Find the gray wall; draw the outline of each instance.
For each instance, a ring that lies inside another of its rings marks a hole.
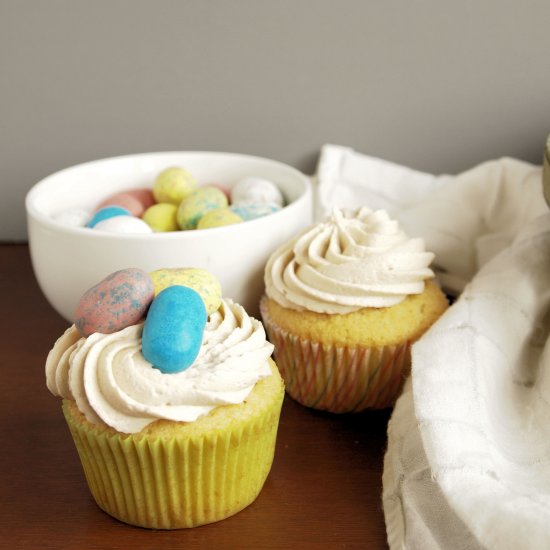
[[[458,2],[439,0],[181,0],[0,0],[0,240],[25,240],[24,196],[33,183],[52,172],[75,163],[118,154],[167,150],[220,150],[257,154],[286,162],[313,173],[321,145],[328,142],[352,147],[356,150],[434,173],[456,173],[487,159],[508,155],[539,163],[550,124],[550,7],[549,1],[469,0]]]

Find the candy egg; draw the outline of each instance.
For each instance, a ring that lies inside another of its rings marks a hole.
[[[119,216],[131,216],[130,212],[126,209],[118,206],[108,206],[96,211],[88,223],[86,227],[92,228],[98,223],[109,218]]]
[[[58,222],[66,226],[71,227],[85,227],[91,218],[91,214],[87,210],[79,209],[71,209],[59,213],[53,218]]]
[[[248,221],[254,219],[268,215],[277,211],[281,209],[281,207],[274,204],[240,204],[238,205],[232,205],[230,208],[234,213],[241,217],[244,221]]]
[[[197,224],[197,229],[202,229],[218,227],[241,223],[243,222],[243,218],[233,211],[228,207],[211,210],[201,217]]]
[[[142,215],[145,209],[142,203],[134,196],[129,193],[121,192],[122,193],[117,193],[103,200],[97,207],[98,210],[108,206],[118,206],[126,209],[131,215],[139,217]]]
[[[178,231],[179,227],[177,221],[177,214],[178,206],[170,203],[158,203],[148,207],[141,218],[156,232]]]
[[[152,189],[148,188],[134,188],[136,189],[131,189],[125,192],[125,193],[134,197],[142,204],[144,210],[155,204],[156,201],[154,197]]]
[[[160,203],[171,203],[177,205],[196,188],[196,181],[192,174],[183,168],[177,167],[169,167],[161,172],[157,177],[154,183],[153,190],[153,194],[156,201]]]
[[[226,207],[228,204],[227,196],[218,188],[213,186],[203,186],[198,188],[180,203],[178,209],[177,218],[179,227],[184,230],[195,229],[200,218],[209,211],[217,208]]]
[[[144,325],[142,335],[142,354],[152,365],[164,373],[174,373],[183,371],[192,365],[200,350],[207,319],[207,315],[203,300],[197,292],[190,288],[181,286],[171,286],[160,292],[153,301],[150,307]]]
[[[282,207],[284,204],[284,198],[281,192],[275,183],[267,179],[258,177],[248,177],[241,180],[235,184],[231,191],[231,200],[232,204],[274,204]]]
[[[213,183],[208,183],[208,186],[211,186],[219,188],[226,196],[229,202],[230,198],[230,190],[229,186],[224,184],[212,182]]]
[[[155,295],[157,295],[163,290],[171,286],[179,285],[191,288],[197,292],[203,300],[208,314],[209,315],[216,311],[220,306],[222,298],[222,289],[219,280],[207,270],[199,268],[165,268],[151,272],[150,276],[153,282]]]
[[[135,324],[143,318],[154,296],[154,287],[150,276],[143,270],[136,268],[128,268],[114,272],[84,293],[77,306],[75,313],[75,325],[81,334],[86,337],[95,332],[107,334],[118,331],[128,326]]]
[[[97,231],[103,231],[112,233],[141,234],[149,234],[153,232],[150,226],[146,222],[139,218],[131,216],[115,216],[99,222],[92,228]]]

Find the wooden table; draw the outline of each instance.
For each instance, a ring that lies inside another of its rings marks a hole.
[[[60,400],[49,393],[45,386],[44,365],[47,352],[68,324],[51,307],[42,295],[34,277],[26,245],[0,244],[0,339],[2,354],[0,386],[0,548],[106,549],[111,548],[133,549],[196,548],[229,549],[387,548],[385,528],[381,502],[381,476],[389,411],[367,412],[354,415],[331,415],[304,408],[287,397],[284,402],[273,468],[260,495],[254,503],[238,514],[221,522],[187,530],[155,531],[128,526],[111,518],[97,507],[89,494],[77,455],[60,409]]]

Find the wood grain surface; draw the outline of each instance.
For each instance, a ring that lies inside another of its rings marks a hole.
[[[0,343],[2,352],[0,387],[0,548],[106,549],[110,548],[153,549],[185,548],[242,549],[387,548],[385,528],[381,502],[381,477],[389,411],[371,411],[353,415],[332,415],[304,408],[287,397],[283,406],[273,467],[260,496],[247,509],[224,521],[188,530],[156,531],[128,526],[108,516],[96,506],[88,491],[75,448],[61,413],[60,400],[49,393],[45,385],[44,366],[46,356],[54,341],[67,326],[67,322],[56,313],[43,296],[33,275],[27,244],[1,244],[0,249]]]

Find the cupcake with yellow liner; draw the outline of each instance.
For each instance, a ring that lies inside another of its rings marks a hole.
[[[384,408],[392,406],[410,369],[410,346],[435,322],[448,306],[447,299],[437,284],[429,266],[435,255],[425,251],[423,239],[408,237],[384,210],[374,211],[364,207],[356,212],[336,209],[324,222],[312,225],[292,240],[278,248],[270,257],[265,269],[265,293],[259,306],[268,338],[275,345],[274,356],[290,396],[305,406],[337,413],[356,412],[369,408]]]
[[[282,380],[270,356],[273,346],[267,342],[262,324],[247,315],[241,306],[225,298],[207,318],[196,358],[183,370],[171,373],[163,372],[143,356],[145,333],[155,303],[170,287],[155,297],[144,320],[107,334],[95,332],[84,338],[74,324],[57,340],[46,361],[47,386],[52,393],[63,398],[62,409],[77,448],[91,493],[101,509],[123,522],[142,527],[161,529],[187,528],[221,520],[238,512],[253,502],[261,490],[272,465],[279,418],[284,392]]]

